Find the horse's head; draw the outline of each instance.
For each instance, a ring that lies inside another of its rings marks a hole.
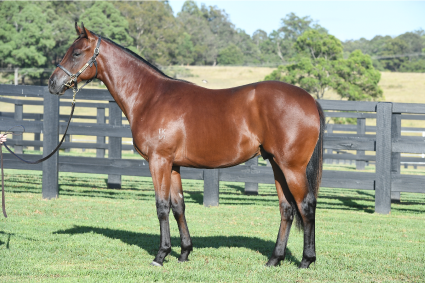
[[[66,90],[75,85],[75,81],[76,79],[77,84],[82,81],[91,79],[95,77],[97,68],[93,64],[86,68],[73,82],[71,76],[77,73],[83,69],[86,63],[90,61],[94,56],[97,43],[98,37],[85,28],[83,24],[79,28],[76,22],[75,27],[78,37],[67,51],[60,64],[63,68],[57,67],[49,79],[49,90],[51,94],[62,95]]]

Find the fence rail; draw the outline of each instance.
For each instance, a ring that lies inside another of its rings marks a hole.
[[[391,199],[399,199],[401,192],[416,192],[425,193],[425,176],[400,174],[400,163],[420,163],[424,159],[413,157],[402,157],[400,153],[425,153],[425,137],[401,136],[402,131],[425,132],[424,128],[401,128],[401,120],[425,120],[425,104],[414,104],[378,102],[319,101],[328,117],[357,118],[357,125],[342,125],[328,124],[324,140],[326,162],[333,160],[346,160],[355,161],[358,169],[364,169],[366,162],[375,162],[375,173],[323,170],[322,187],[375,190],[375,211],[379,213],[389,213],[391,208]],[[150,176],[148,164],[144,159],[122,159],[122,150],[132,150],[132,145],[122,144],[122,138],[132,138],[129,125],[124,125],[121,111],[107,90],[96,90],[84,89],[78,95],[77,107],[95,108],[98,115],[76,115],[74,119],[92,120],[92,123],[72,122],[68,131],[68,135],[78,135],[97,136],[94,142],[75,142],[68,138],[62,147],[63,149],[78,148],[87,148],[96,149],[96,158],[86,157],[61,156],[57,155],[42,164],[34,165],[24,164],[5,153],[5,168],[43,171],[43,198],[54,198],[58,196],[58,171],[67,172],[108,174],[108,186],[116,188],[121,187],[121,175]],[[43,148],[44,153],[50,152],[58,142],[59,135],[64,133],[68,116],[59,114],[59,108],[71,105],[72,94],[68,92],[60,98],[49,93],[47,87],[0,85],[0,103],[15,105],[14,112],[0,111],[0,131],[4,131],[18,124],[24,126],[27,133],[34,133],[34,140],[24,140],[20,137],[16,136],[8,140],[9,145],[14,146],[16,152],[23,153],[23,147]],[[257,159],[252,159],[241,165],[229,168],[217,169],[204,169],[182,168],[181,173],[183,179],[204,180],[204,202],[205,206],[218,205],[219,199],[219,181],[245,182],[245,193],[250,194],[258,193],[258,183],[275,184],[271,167],[258,165]],[[44,107],[43,113],[23,113],[23,105],[36,105]],[[376,126],[366,126],[365,119],[376,119]],[[42,156],[25,154],[21,156],[27,159],[36,159]],[[375,152],[375,155],[366,155],[364,151]],[[104,157],[108,149],[108,158]],[[43,134],[42,141],[39,134]]]

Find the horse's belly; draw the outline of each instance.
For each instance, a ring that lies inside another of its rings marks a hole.
[[[242,163],[259,154],[260,150],[260,143],[255,137],[249,136],[241,136],[235,137],[218,135],[218,136],[203,139],[199,137],[197,140],[192,142],[188,140],[185,147],[177,152],[175,160],[175,164],[181,166],[201,168],[209,168],[230,167]]]

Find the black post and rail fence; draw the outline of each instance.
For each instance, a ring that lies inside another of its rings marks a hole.
[[[425,120],[425,104],[394,103],[388,102],[357,102],[322,100],[320,102],[328,118],[334,117],[357,118],[357,125],[346,125],[328,124],[324,140],[325,151],[324,155],[325,163],[353,161],[359,170],[363,170],[367,164],[375,163],[375,172],[341,171],[323,170],[322,187],[369,190],[375,190],[375,212],[385,214],[390,213],[392,200],[400,200],[400,192],[425,193],[425,176],[400,174],[401,164],[424,164],[425,143],[425,128],[401,128],[401,120]],[[148,163],[142,159],[122,159],[122,150],[133,150],[132,145],[122,143],[122,138],[131,138],[131,132],[128,124],[123,124],[121,111],[107,90],[83,89],[77,96],[77,108],[95,108],[97,115],[74,115],[74,120],[81,119],[92,123],[71,121],[67,135],[96,136],[95,142],[75,142],[67,137],[61,148],[67,150],[71,148],[96,149],[96,157],[63,156],[57,153],[43,164],[29,165],[21,162],[9,154],[4,154],[4,168],[27,170],[41,170],[43,175],[42,197],[47,199],[59,197],[58,172],[108,174],[108,186],[112,188],[121,188],[121,175],[126,175],[150,177]],[[25,147],[43,148],[44,155],[48,154],[58,144],[59,138],[65,131],[68,114],[60,114],[60,107],[71,106],[72,93],[70,91],[60,97],[49,94],[47,87],[39,86],[24,86],[0,85],[0,105],[14,104],[14,111],[7,112],[0,108],[0,131],[5,131],[16,125],[24,125],[26,133],[33,133],[34,138],[30,140],[15,135],[8,139],[8,144],[25,159],[34,160],[42,157],[34,154],[22,154]],[[272,168],[268,166],[259,166],[258,159],[254,158],[243,165],[220,169],[205,169],[181,168],[182,179],[204,180],[204,206],[215,206],[219,205],[219,185],[221,181],[245,183],[245,194],[258,194],[258,183],[274,184]],[[24,105],[43,106],[43,113],[24,113]],[[366,119],[376,119],[376,126],[366,126]],[[420,136],[402,135],[403,132],[416,133],[424,133]],[[401,156],[401,153],[417,156]],[[107,150],[109,158],[104,158]]]

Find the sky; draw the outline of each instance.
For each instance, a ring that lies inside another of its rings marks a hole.
[[[300,17],[309,16],[339,39],[343,41],[353,39],[359,39],[363,37],[369,40],[378,35],[385,35],[396,36],[406,32],[425,28],[425,1],[277,1],[234,1],[214,0],[216,1],[196,1],[199,7],[202,2],[208,6],[215,6],[226,11],[234,25],[251,35],[258,29],[262,29],[268,33],[280,27],[282,18],[289,13],[293,12]],[[184,1],[176,0],[170,0],[170,4],[175,14],[180,11]]]

